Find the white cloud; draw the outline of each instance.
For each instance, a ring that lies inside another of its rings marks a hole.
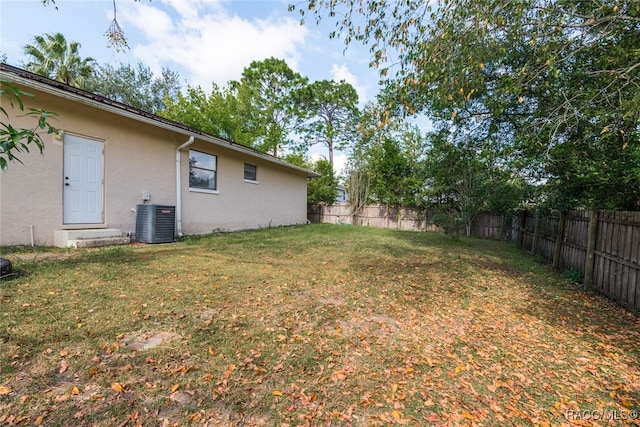
[[[333,64],[330,71],[330,75],[333,80],[338,81],[344,80],[346,82],[351,84],[356,90],[358,94],[360,103],[365,103],[367,99],[367,88],[364,86],[359,84],[357,76],[350,71],[347,65],[343,63],[342,65]]]
[[[138,16],[144,16],[143,25],[137,25],[147,39],[152,40],[157,40],[175,32],[175,29],[171,17],[165,12],[149,5],[140,3],[139,6]]]
[[[166,0],[151,3],[139,2],[122,2],[126,6],[121,14],[128,24],[136,27],[144,34],[146,41],[132,47],[132,52],[137,58],[151,67],[154,72],[159,72],[163,65],[173,69],[180,68],[186,70],[183,76],[192,85],[201,85],[206,91],[213,82],[223,87],[229,80],[238,80],[243,70],[253,61],[273,57],[284,59],[292,69],[297,70],[301,55],[300,51],[310,32],[295,19],[288,17],[258,19],[246,19],[229,12],[219,0],[198,0],[194,1]]]

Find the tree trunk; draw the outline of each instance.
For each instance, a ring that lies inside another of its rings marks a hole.
[[[328,145],[329,155],[329,162],[333,170],[334,161],[333,150],[333,145],[331,141],[330,140]]]

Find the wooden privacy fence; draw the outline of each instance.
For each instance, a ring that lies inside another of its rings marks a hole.
[[[366,205],[354,215],[350,203],[338,203],[331,205],[312,205],[308,207],[307,215],[309,222],[317,222],[360,225],[381,228],[388,228],[419,231],[432,231],[443,232],[442,228],[433,224],[434,213],[387,205]],[[472,236],[500,240],[512,240],[512,222],[510,217],[483,211],[477,215],[472,227]]]
[[[585,288],[597,291],[626,308],[636,313],[640,313],[640,212],[596,211],[573,211],[542,215],[528,210],[512,217],[486,212],[477,214],[471,229],[472,236],[489,239],[514,241],[522,248],[550,263],[555,270],[572,272],[582,277]],[[433,224],[433,213],[416,211],[409,209],[384,205],[368,205],[352,216],[350,203],[342,203],[333,205],[310,206],[307,216],[311,222],[340,223],[407,230],[438,231],[443,230]]]
[[[387,205],[367,205],[354,215],[350,203],[339,203],[331,205],[312,205],[308,207],[307,215],[309,222],[317,222],[360,225],[381,228],[388,228],[419,231],[432,231],[441,232],[445,230],[433,224],[434,213]],[[471,230],[471,236],[488,239],[514,241],[518,231],[513,227],[518,221],[512,221],[512,216],[506,216],[489,212],[481,212],[476,215]]]
[[[487,239],[512,241],[514,240],[513,225],[513,217],[510,215],[505,215],[488,212],[481,212],[476,215],[472,224],[471,231],[471,236]]]
[[[532,212],[523,212],[514,222],[514,228],[518,231],[517,244],[533,254],[541,256],[551,263],[556,270],[579,272],[586,288],[596,290],[621,305],[636,313],[640,311],[640,212],[596,211],[569,211],[554,215],[538,215]]]
[[[352,212],[352,206],[348,203],[340,203],[332,205],[313,205],[308,208],[308,218],[310,222],[317,222],[360,225],[381,228],[389,228],[405,230],[428,231],[441,231],[441,229],[433,224],[432,218],[433,214],[396,206],[384,205],[368,205],[364,207],[354,215]]]

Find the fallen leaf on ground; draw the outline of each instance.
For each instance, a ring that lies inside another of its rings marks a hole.
[[[119,393],[124,393],[125,391],[124,387],[119,383],[117,382],[115,382],[111,384],[111,388],[115,391]]]

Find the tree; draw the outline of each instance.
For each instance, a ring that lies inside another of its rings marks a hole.
[[[526,187],[523,180],[509,170],[502,161],[497,147],[488,148],[486,142],[470,139],[464,134],[460,136],[446,132],[438,132],[431,135],[432,146],[427,156],[427,189],[432,208],[441,213],[438,225],[444,226],[445,231],[457,232],[460,225],[468,237],[471,233],[471,227],[478,212],[487,211],[502,213],[508,213],[518,207],[525,196],[524,191]]]
[[[374,145],[367,154],[369,159],[370,186],[369,190],[371,198],[380,203],[416,208],[424,205],[423,197],[425,186],[425,180],[423,166],[419,160],[408,149],[405,144],[406,141],[385,137],[381,144]]]
[[[600,181],[593,168],[580,162],[565,162],[568,157],[579,158],[584,147],[578,139],[590,135],[590,146],[608,146],[598,172],[630,182],[636,174],[633,159],[638,140],[640,112],[640,51],[637,47],[640,21],[640,3],[634,0],[592,2],[565,0],[442,0],[428,2],[372,0],[364,8],[360,3],[347,0],[308,1],[301,11],[303,21],[310,13],[317,19],[327,18],[337,20],[337,29],[330,36],[343,38],[347,44],[358,41],[369,45],[372,53],[371,65],[379,68],[381,77],[386,83],[387,107],[394,110],[398,104],[409,114],[424,110],[443,126],[463,127],[476,140],[500,139],[503,144],[511,144],[517,160],[538,176],[568,189]],[[605,191],[599,199],[578,197],[574,202],[595,207],[615,204]],[[618,169],[618,158],[625,158],[626,167]]]
[[[292,71],[283,59],[269,58],[262,61],[254,61],[243,71],[241,81],[229,84],[235,89],[237,98],[242,105],[240,112],[245,118],[257,139],[254,143],[255,147],[266,152],[271,152],[275,157],[285,147],[291,144],[291,134],[294,124],[294,99],[292,94],[306,84],[307,79]]]
[[[320,159],[316,162],[312,162],[306,157],[304,153],[298,152],[289,152],[282,159],[293,165],[312,170],[321,175],[320,177],[308,179],[307,188],[307,202],[309,205],[321,203],[331,204],[334,203],[338,195],[337,187],[338,182],[333,169],[329,162],[325,159]]]
[[[570,143],[554,145],[549,151],[548,160],[544,170],[557,179],[549,180],[543,188],[547,196],[545,204],[552,208],[560,209],[581,208],[640,210],[640,144],[637,133],[627,138],[618,131],[603,131],[590,124],[581,127]]]
[[[212,91],[207,95],[200,86],[194,87],[189,86],[184,94],[180,93],[174,98],[165,100],[167,105],[165,109],[158,112],[159,115],[195,128],[207,133],[234,141],[239,144],[251,147],[258,136],[252,133],[241,112],[241,103],[236,97],[234,92],[228,87],[221,90],[216,84],[212,84]]]
[[[369,102],[363,110],[358,123],[357,137],[350,154],[347,183],[351,194],[356,195],[359,204],[365,201],[417,208],[424,207],[425,178],[424,159],[426,151],[426,141],[417,127],[409,124],[400,117],[394,116],[388,119],[383,107]],[[381,126],[382,119],[387,121],[386,126]]]
[[[359,117],[357,129],[357,137],[352,145],[346,170],[346,183],[351,209],[351,214],[354,220],[362,211],[370,201],[370,195],[371,177],[368,152],[371,146],[378,143],[390,132],[391,126],[381,126],[380,117],[382,113],[378,105],[369,101],[364,107]]]
[[[34,44],[29,44],[24,47],[24,52],[31,60],[24,65],[25,69],[34,73],[80,88],[84,88],[88,78],[93,74],[94,59],[89,57],[85,58],[81,58],[79,54],[80,43],[72,42],[68,43],[65,38],[60,32],[55,34],[46,34],[33,37]]]
[[[346,179],[347,192],[349,196],[352,217],[355,224],[355,219],[363,210],[369,202],[369,193],[370,181],[366,163],[360,159],[355,161],[351,157],[347,166]]]
[[[606,76],[606,81],[598,81],[600,91],[588,94],[588,100],[599,104],[613,102],[626,90],[637,86],[640,79],[640,53],[637,49],[637,27],[640,21],[640,4],[634,0],[593,2],[564,0],[467,0],[426,2],[373,0],[364,7],[349,0],[312,0],[299,10],[303,18],[310,12],[318,21],[327,16],[337,20],[337,28],[329,37],[342,36],[347,44],[357,40],[370,45],[372,53],[371,65],[378,68],[382,77],[395,87],[395,91],[409,111],[431,108],[436,111],[475,114],[485,114],[490,111],[472,107],[490,107],[493,114],[513,110],[528,97],[553,88],[552,84],[563,75],[580,73],[589,79]],[[574,104],[581,95],[567,91],[551,105],[558,117],[547,116],[556,124],[569,121],[581,112],[584,103]],[[636,93],[626,110],[637,110],[640,99]],[[398,64],[394,69],[389,63]]]
[[[358,96],[353,86],[343,81],[337,82],[324,80],[314,82],[296,91],[294,96],[296,101],[297,113],[302,120],[297,129],[303,139],[302,146],[308,146],[316,144],[321,144],[327,147],[329,151],[329,162],[333,168],[333,157],[334,149],[342,149],[346,147],[353,141],[357,124],[358,110],[357,106]]]
[[[98,66],[95,71],[94,76],[87,85],[87,90],[98,93],[111,99],[154,114],[167,108],[166,99],[176,99],[180,92],[180,79],[179,74],[164,67],[159,77],[154,76],[150,68],[139,62],[136,68],[128,64],[121,64],[117,68],[108,64]]]
[[[311,169],[312,167],[310,164],[309,160],[304,153],[298,151],[294,152],[290,152],[286,154],[281,158],[287,163],[304,168]]]
[[[338,194],[337,185],[338,184],[333,167],[329,161],[324,159],[318,159],[312,166],[312,170],[321,175],[322,177],[310,179],[307,185],[307,203],[312,204],[323,203],[330,204],[334,203]]]
[[[6,172],[9,162],[16,161],[21,162],[17,153],[24,153],[29,152],[29,146],[33,143],[42,154],[44,147],[44,142],[39,132],[44,131],[49,134],[56,132],[56,128],[52,125],[50,121],[56,114],[39,109],[28,109],[24,115],[35,119],[38,123],[32,128],[16,128],[8,122],[4,122],[5,117],[8,121],[9,116],[5,106],[7,101],[11,109],[17,108],[21,111],[26,111],[22,99],[33,95],[23,91],[12,84],[2,81],[0,84],[0,97],[4,102],[0,104],[0,115],[3,116],[3,120],[0,124],[0,170]]]

